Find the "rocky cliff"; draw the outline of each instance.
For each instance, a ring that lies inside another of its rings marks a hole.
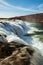
[[[0,18],[0,20],[16,20],[16,19],[25,21],[36,22],[43,22],[43,13],[38,13],[40,14],[35,14],[22,16],[13,17],[7,18]]]
[[[16,19],[25,21],[36,22],[43,22],[43,13],[39,13],[41,14],[36,14],[23,16],[18,17],[14,17],[8,19],[10,20],[15,20]]]

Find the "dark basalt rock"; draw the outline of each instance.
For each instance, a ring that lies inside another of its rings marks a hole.
[[[0,58],[4,58],[11,55],[13,51],[18,50],[16,49],[20,49],[20,47],[24,47],[26,45],[20,44],[15,42],[7,43],[0,42]]]
[[[0,56],[3,55],[3,57],[4,55],[3,60],[0,61],[0,65],[43,65],[43,56],[41,56],[41,53],[40,55],[39,50],[30,46],[22,45],[24,44],[15,43],[11,42],[13,43],[9,43],[3,47],[4,52],[0,55]],[[0,51],[0,53],[1,53],[1,52]]]

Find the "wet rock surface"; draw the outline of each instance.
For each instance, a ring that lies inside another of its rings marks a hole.
[[[43,65],[43,56],[40,55],[42,54],[40,54],[38,49],[34,48],[29,45],[28,46],[23,44],[21,44],[14,42],[16,43],[12,42],[10,43],[4,44],[0,43],[0,65]]]

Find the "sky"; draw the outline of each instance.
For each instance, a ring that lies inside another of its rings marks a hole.
[[[0,15],[1,19],[3,17],[11,17],[20,16],[33,14],[39,13],[43,13],[43,0],[0,0]]]

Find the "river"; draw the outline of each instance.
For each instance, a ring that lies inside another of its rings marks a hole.
[[[0,35],[6,35],[6,37],[4,37],[2,41],[0,38],[0,41],[6,42],[12,42],[12,41],[25,44],[27,45],[31,45],[39,49],[42,55],[43,55],[43,23],[30,22],[18,20],[13,21],[9,21],[3,20],[4,21],[0,21]],[[3,40],[4,40],[5,41],[3,41]]]

